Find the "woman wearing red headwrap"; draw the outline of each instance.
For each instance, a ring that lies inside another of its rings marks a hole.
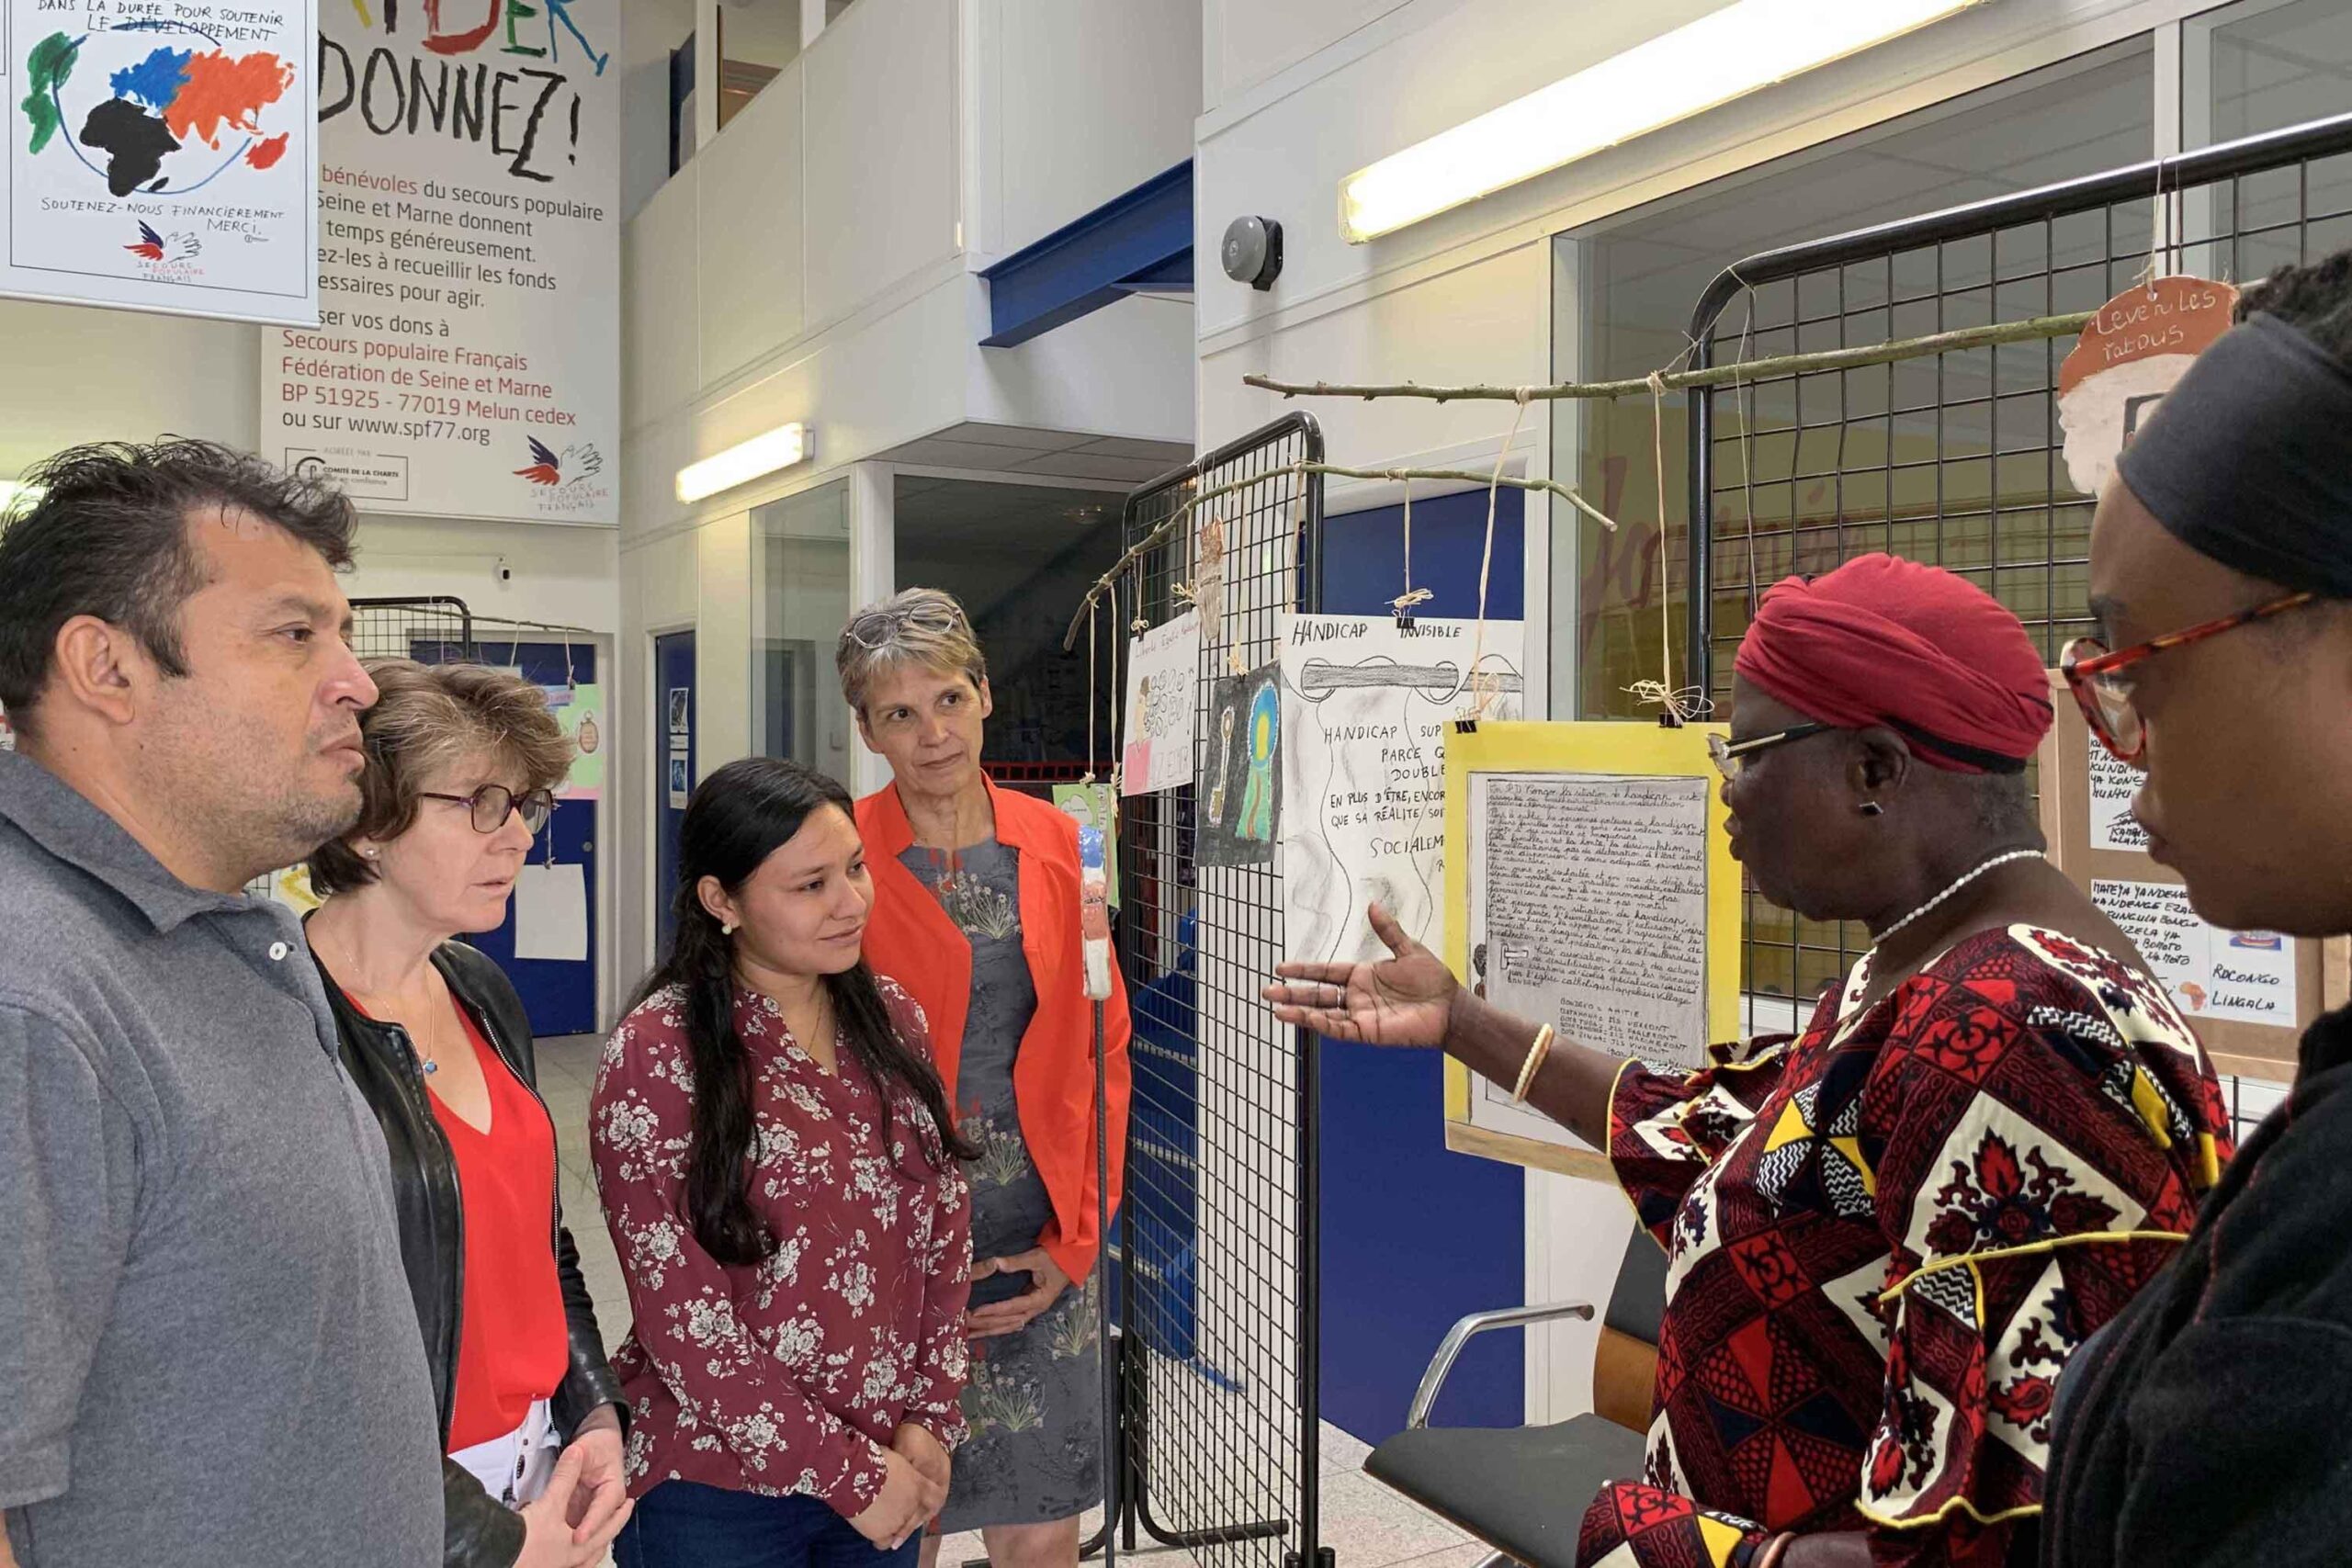
[[[2066,1358],[2172,1254],[2228,1150],[2219,1088],[2194,1036],[2123,934],[2046,861],[2022,770],[2052,720],[2041,663],[2015,616],[1956,575],[1874,555],[1811,581],[1792,578],[1768,593],[1736,662],[1731,740],[1715,744],[1735,851],[1761,895],[1812,919],[1863,921],[1875,942],[1844,985],[1825,994],[1802,1035],[1720,1048],[1698,1073],[1616,1059],[1510,1017],[1470,993],[1375,907],[1371,918],[1396,956],[1379,964],[1285,965],[1268,994],[1283,1019],[1342,1040],[1438,1045],[1608,1152],[1639,1218],[1671,1258],[1645,1474],[1605,1486],[1585,1516],[1577,1562],[1600,1568],[1826,1568],[1845,1564],[2001,1564],[2036,1529],[2052,1392]]]

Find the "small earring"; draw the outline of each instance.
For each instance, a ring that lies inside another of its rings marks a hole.
[[[1879,817],[1883,815],[1883,809],[1880,804],[1874,801],[1863,802],[1859,808],[1860,814],[1867,817]]]
[[[738,929],[736,922],[729,920],[722,922],[721,931],[722,936],[731,936]]]
[[[362,849],[360,852],[364,858],[373,861],[380,858],[380,850],[376,847],[370,846]]]

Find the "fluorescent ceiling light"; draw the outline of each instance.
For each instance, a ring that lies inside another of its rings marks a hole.
[[[1970,8],[1984,0],[1737,0],[1729,6],[1390,156],[1343,179],[1340,188],[1340,229],[1349,243],[1363,243]]]
[[[805,460],[809,455],[811,431],[807,424],[797,423],[784,425],[679,470],[674,480],[678,500],[692,503]]]

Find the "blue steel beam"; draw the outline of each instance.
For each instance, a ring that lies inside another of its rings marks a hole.
[[[984,271],[990,291],[990,334],[981,340],[983,346],[1015,346],[1137,291],[1191,287],[1193,221],[1193,165],[1188,160],[1131,189]]]

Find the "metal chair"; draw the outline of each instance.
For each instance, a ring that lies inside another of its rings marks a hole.
[[[1534,1568],[1571,1568],[1582,1517],[1603,1483],[1641,1474],[1651,1407],[1668,1260],[1649,1235],[1637,1227],[1629,1242],[1603,1322],[1594,1371],[1595,1411],[1557,1424],[1513,1428],[1431,1428],[1427,1418],[1457,1357],[1471,1337],[1491,1330],[1594,1314],[1588,1303],[1517,1307],[1472,1314],[1457,1322],[1443,1338],[1415,1394],[1407,1429],[1376,1448],[1365,1463],[1367,1472],[1496,1550],[1480,1568],[1498,1568],[1514,1562]]]

